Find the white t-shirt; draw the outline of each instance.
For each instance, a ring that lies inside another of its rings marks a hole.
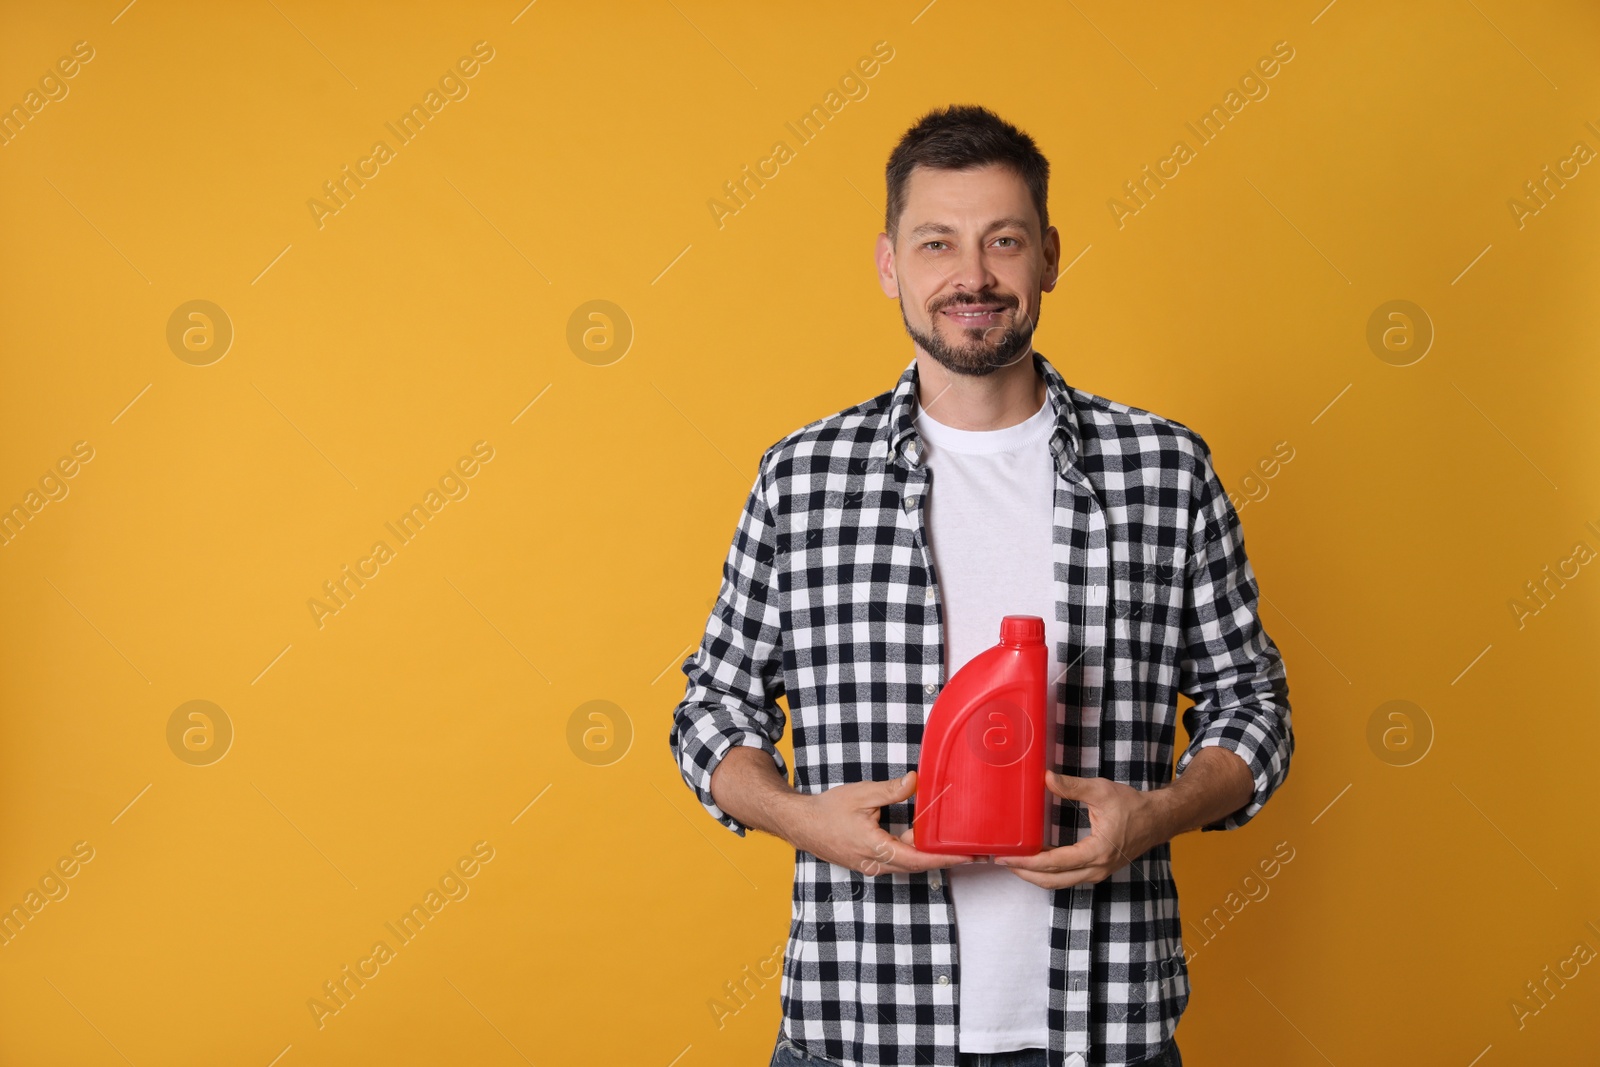
[[[936,578],[942,594],[947,680],[974,656],[998,643],[1001,618],[1009,614],[1036,615],[1044,619],[1053,681],[1063,672],[1056,651],[1065,637],[1065,624],[1057,621],[1052,555],[1054,485],[1057,476],[1049,446],[1053,412],[1047,398],[1040,410],[1022,423],[992,431],[966,431],[943,425],[917,407],[916,427],[923,441],[923,460],[932,469],[925,507]],[[1049,942],[1052,892],[1024,880],[1008,869],[982,861],[945,870],[955,911],[960,971],[959,1051],[993,1053],[1048,1045]]]

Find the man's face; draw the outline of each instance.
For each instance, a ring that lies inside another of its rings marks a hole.
[[[1029,356],[1039,316],[1041,293],[1054,289],[1059,261],[1059,238],[1053,226],[1041,236],[1037,212],[1024,180],[1006,167],[992,165],[961,171],[916,167],[911,174],[896,242],[880,234],[877,257],[881,284],[888,295],[899,299],[905,328],[920,349],[952,373],[982,377]]]

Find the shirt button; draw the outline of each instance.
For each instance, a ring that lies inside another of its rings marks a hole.
[[[944,986],[948,986],[950,983],[950,977],[946,974],[939,975],[937,980],[939,985]]]
[[[924,688],[927,695],[934,695],[938,689],[937,683],[927,683]]]
[[[935,598],[935,593],[934,588],[930,587],[925,590],[925,602],[932,602]]]

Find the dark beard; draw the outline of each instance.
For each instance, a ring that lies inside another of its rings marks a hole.
[[[949,345],[935,329],[931,334],[921,333],[910,324],[902,298],[900,302],[903,322],[908,334],[921,348],[951,373],[975,377],[986,376],[1015,362],[1024,355],[1031,353],[1031,338],[1036,323],[1023,318],[1020,324],[1004,327],[1002,335],[995,341],[992,336],[998,327],[981,328],[975,327],[963,328],[964,342],[958,346]],[[990,297],[976,300],[947,303],[932,313],[935,318],[946,309],[966,303],[980,304],[1000,302]]]

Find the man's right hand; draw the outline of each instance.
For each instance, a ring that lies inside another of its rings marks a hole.
[[[973,862],[977,857],[920,852],[914,847],[910,828],[898,838],[884,831],[879,823],[881,807],[907,799],[917,791],[915,770],[900,779],[887,781],[867,781],[837,786],[818,794],[795,794],[790,806],[792,814],[785,821],[785,836],[794,846],[830,862],[861,872],[869,877],[887,873],[909,873]]]

